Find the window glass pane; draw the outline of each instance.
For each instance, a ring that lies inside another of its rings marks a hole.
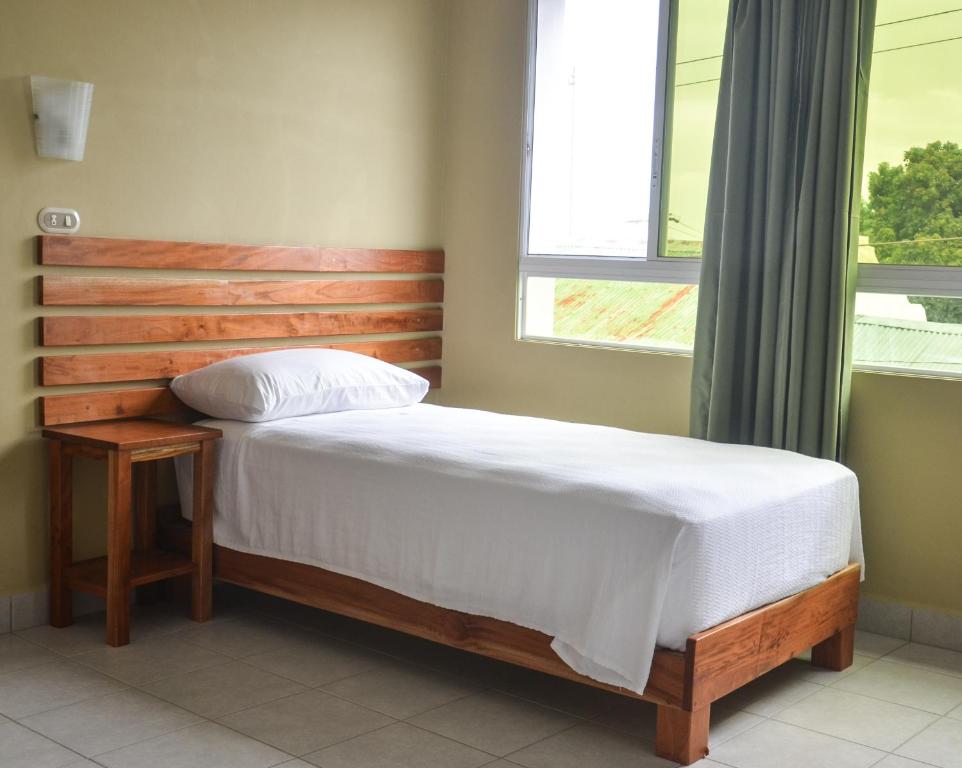
[[[854,363],[861,366],[955,373],[962,376],[962,299],[880,294],[858,293],[856,300]]]
[[[659,3],[618,0],[538,0],[535,94],[528,252],[534,254],[643,256],[647,251],[651,180],[652,139],[656,115]]]
[[[527,279],[526,292],[525,336],[604,342],[616,344],[654,346],[675,350],[690,350],[693,344],[697,304],[697,286],[672,283],[641,283],[635,282],[532,277]]]
[[[962,266],[962,100],[958,97],[959,73],[962,68],[962,10],[956,0],[879,0],[873,57],[866,136],[860,259],[864,263]]]
[[[727,0],[678,0],[678,15],[672,112],[671,120],[668,183],[668,209],[665,240],[665,255],[672,257],[701,257],[710,162],[718,94],[722,52],[729,4]]]

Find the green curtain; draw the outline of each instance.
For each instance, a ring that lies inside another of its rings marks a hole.
[[[694,355],[691,419],[691,435],[716,441],[779,447],[823,458],[840,459],[844,450],[849,386],[863,139],[876,0],[732,0],[729,12],[711,166]]]

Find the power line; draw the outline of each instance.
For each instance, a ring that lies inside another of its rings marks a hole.
[[[962,36],[957,36],[948,38],[901,46],[884,49],[876,50],[873,51],[873,55],[889,52],[921,47],[954,41],[962,40]]]
[[[919,20],[945,15],[962,11],[962,8],[955,8],[950,10],[940,11],[918,16],[912,17],[876,24],[874,28],[879,28]]]
[[[948,38],[889,48],[885,49],[873,50],[873,56],[879,54],[916,48],[962,40],[962,36],[957,36]],[[719,82],[721,78],[709,78],[700,80],[676,84],[675,88],[691,86],[713,82]]]
[[[676,88],[691,86],[701,84],[715,82],[719,82],[721,78],[712,78],[676,84],[675,87]]]
[[[891,26],[955,13],[962,12],[962,7],[943,11],[881,23],[874,26],[877,28]],[[722,54],[716,55],[689,59],[676,62],[676,66],[718,59],[722,59]],[[916,46],[904,46],[900,47],[880,50],[872,53],[880,53]],[[933,41],[936,42],[944,42],[961,38],[950,38],[943,41]],[[931,43],[924,43],[919,45],[933,44]]]
[[[708,56],[704,57],[696,58],[676,62],[676,66],[680,65],[693,63],[711,60],[718,59],[722,58],[722,53],[718,55]]]

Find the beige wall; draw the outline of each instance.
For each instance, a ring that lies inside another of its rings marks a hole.
[[[37,211],[48,204],[75,207],[81,213],[84,234],[237,242],[402,247],[440,246],[442,89],[448,7],[443,0],[4,0],[0,5],[0,319],[0,355],[5,371],[0,380],[0,596],[42,586],[46,572],[46,522],[42,443],[35,430],[34,267],[32,245]],[[27,77],[30,73],[90,81],[96,84],[86,159],[81,163],[38,159],[33,149]],[[103,540],[102,513],[80,516],[80,552],[92,552]],[[99,466],[81,466],[78,492],[100,500]]]
[[[520,0],[459,0],[452,5],[448,89],[444,240],[447,260],[444,402],[679,434],[687,431],[690,358],[515,341],[519,182],[525,3]],[[854,379],[850,460],[861,481],[864,535],[868,559],[866,594],[962,613],[962,382],[860,373]]]
[[[224,241],[411,247],[444,245],[448,254],[444,402],[680,434],[686,431],[690,361],[687,357],[517,342],[515,330],[524,2],[520,0],[202,0],[84,0],[5,0],[0,6],[0,253],[5,262],[0,287],[0,358],[7,368],[0,391],[0,595],[38,588],[46,579],[43,448],[35,430],[34,267],[31,240],[36,212],[46,204],[78,207],[87,234]],[[851,462],[861,478],[870,594],[962,612],[962,469],[962,382],[857,374],[853,394]],[[97,83],[87,158],[80,164],[40,160],[33,154],[25,77],[31,73],[85,79]],[[101,514],[82,516],[81,550],[94,550],[103,536]],[[98,467],[81,466],[79,492],[99,502]]]

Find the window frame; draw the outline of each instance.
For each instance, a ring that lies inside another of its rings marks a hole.
[[[537,50],[538,0],[528,0],[523,98],[522,155],[519,230],[519,272],[516,338],[520,340],[630,350],[691,355],[691,349],[645,342],[634,343],[533,335],[525,332],[527,279],[531,277],[561,278],[698,285],[702,261],[701,257],[672,257],[664,255],[668,192],[670,184],[672,93],[674,85],[675,38],[679,0],[660,0],[656,102],[652,170],[652,199],[647,256],[641,257],[566,255],[530,253],[528,247],[530,216]],[[863,293],[962,298],[962,267],[949,267],[883,264],[858,264],[855,291]],[[855,369],[912,375],[962,378],[962,374],[949,371],[927,370],[854,364]]]
[[[664,180],[669,158],[670,118],[669,92],[672,86],[670,61],[673,54],[673,19],[676,14],[677,0],[658,0],[659,19],[656,96],[652,154],[652,184],[647,251],[646,256],[630,257],[599,255],[565,255],[529,252],[528,241],[530,220],[535,96],[536,85],[538,0],[528,0],[526,63],[525,72],[521,219],[520,223],[521,269],[535,276],[568,276],[575,274],[607,279],[609,275],[617,275],[616,279],[641,279],[651,271],[653,262],[663,262],[657,270],[660,274],[671,273],[675,261],[684,271],[684,262],[693,260],[664,256],[663,239],[664,225],[667,214]]]

